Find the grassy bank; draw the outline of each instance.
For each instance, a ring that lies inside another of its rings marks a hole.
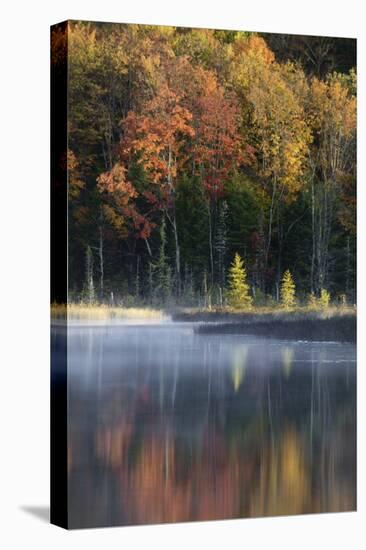
[[[163,318],[165,316],[164,311],[150,308],[128,308],[116,306],[110,306],[101,304],[97,305],[92,304],[92,305],[81,303],[78,304],[73,303],[69,304],[52,304],[51,309],[51,318],[57,320],[82,320],[95,320],[102,321],[112,320],[141,319]]]
[[[285,339],[298,339],[307,340],[356,342],[356,312],[354,308],[345,307],[339,308],[333,307],[322,310],[312,310],[305,308],[298,308],[290,311],[276,310],[265,308],[248,312],[224,310],[207,311],[203,310],[186,310],[173,315],[173,320],[190,322],[195,321],[206,323],[198,326],[196,332],[204,334],[244,334]]]
[[[285,320],[292,321],[306,319],[312,320],[317,319],[326,319],[338,317],[356,317],[356,307],[346,306],[339,307],[335,306],[322,309],[318,308],[300,307],[287,310],[281,308],[267,307],[259,307],[248,310],[242,310],[226,308],[199,309],[197,308],[185,309],[175,312],[172,316],[173,320],[179,321],[196,322],[194,321],[205,322],[228,322],[233,323],[242,322],[249,323],[254,321],[263,322]]]

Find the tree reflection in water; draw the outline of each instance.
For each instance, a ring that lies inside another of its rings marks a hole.
[[[280,342],[226,335],[221,337],[195,335],[189,326],[74,328],[69,331],[69,512],[71,527],[153,523],[343,511],[354,510],[356,505],[355,347],[349,344]]]

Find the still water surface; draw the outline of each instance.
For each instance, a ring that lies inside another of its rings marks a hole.
[[[338,343],[296,342],[262,339],[237,335],[197,335],[192,324],[162,323],[154,325],[73,326],[68,329],[69,448],[68,453],[70,527],[85,527],[281,515],[354,510],[356,505],[356,350],[354,345]]]

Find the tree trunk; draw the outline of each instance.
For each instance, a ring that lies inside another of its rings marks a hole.
[[[140,292],[140,273],[139,275],[140,267],[140,257],[138,254],[136,261],[136,270],[135,289],[135,297],[137,301],[139,300]]]
[[[315,245],[316,241],[315,232],[315,208],[314,185],[314,181],[312,177],[311,186],[311,204],[312,226],[312,256],[311,260],[310,283],[310,290],[312,294],[314,291],[314,280],[315,258]]]
[[[103,232],[102,219],[103,221],[102,210],[101,213],[100,217],[99,236],[99,251],[100,273],[100,299],[103,303],[104,295],[104,254],[103,247],[104,243]]]
[[[265,268],[267,271],[269,254],[271,244],[272,236],[272,232],[273,218],[275,202],[275,198],[277,186],[277,179],[275,176],[273,179],[272,195],[270,209],[269,217],[267,242],[265,254]]]
[[[173,229],[175,246],[175,252],[176,274],[176,285],[177,295],[180,295],[181,280],[180,257],[180,251],[176,219],[175,204],[175,191],[173,187],[172,174],[171,176],[172,154],[171,148],[169,145],[168,160],[168,183],[171,195],[173,196],[173,214],[174,215],[170,216],[167,211],[167,217]]]
[[[210,203],[208,203],[208,207],[209,235],[209,247],[210,261],[211,281],[211,285],[213,285],[214,279],[214,263],[213,252],[212,231],[212,223],[211,208]]]
[[[282,259],[283,237],[283,230],[281,221],[279,207],[277,213],[277,221],[278,243],[277,266],[276,294],[276,301],[279,302],[280,298],[280,290],[279,292],[280,287],[282,267]]]
[[[347,236],[346,245],[346,275],[345,288],[345,292],[347,299],[349,299],[350,287],[350,238],[351,237]]]
[[[174,212],[173,225],[174,237],[176,253],[176,269],[177,289],[177,293],[178,297],[180,295],[181,279],[180,258],[180,249],[178,235],[177,227],[176,223],[175,214]]]

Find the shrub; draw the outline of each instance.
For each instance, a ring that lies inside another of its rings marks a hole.
[[[267,297],[263,291],[259,288],[258,287],[253,290],[254,297],[253,300],[254,305],[257,306],[266,306],[267,304]]]
[[[314,292],[311,292],[308,296],[307,300],[307,304],[308,308],[313,309],[317,309],[318,305],[318,301],[316,296],[315,296]]]
[[[319,299],[319,303],[320,307],[325,309],[326,308],[329,306],[330,299],[330,295],[328,291],[327,290],[323,288],[321,291]]]

